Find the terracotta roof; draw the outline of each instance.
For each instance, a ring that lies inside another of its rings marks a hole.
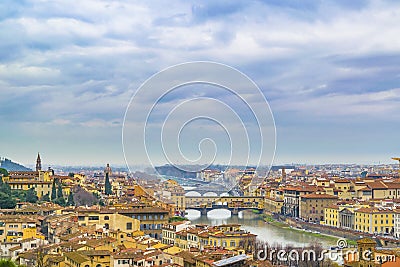
[[[360,208],[356,210],[356,212],[367,213],[394,213],[394,211],[389,209],[385,209],[371,208]]]
[[[367,182],[367,187],[371,188],[372,189],[387,189],[387,186],[381,181],[377,181],[379,182]]]
[[[346,179],[335,179],[334,182],[337,183],[350,183],[350,180]]]
[[[317,194],[313,193],[311,194],[304,195],[300,198],[313,199],[337,199],[338,197],[333,195],[325,194]]]
[[[388,189],[400,189],[400,183],[388,182],[384,184],[386,185]]]
[[[70,253],[66,253],[65,256],[75,262],[79,264],[83,263],[90,260],[89,258],[79,253],[75,252],[68,252]]]

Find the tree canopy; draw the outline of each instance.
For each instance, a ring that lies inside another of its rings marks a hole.
[[[2,174],[2,175],[7,177],[8,175],[9,177],[9,174],[7,170],[3,168],[0,168],[0,174]]]
[[[16,263],[9,259],[1,259],[0,262],[0,267],[16,267],[21,266],[16,264]]]
[[[57,198],[63,198],[63,196],[62,185],[60,181],[58,181],[57,192]]]
[[[36,191],[35,192],[34,188],[30,188],[26,193],[26,194],[25,198],[26,202],[35,203],[38,201],[38,197]]]
[[[48,193],[44,195],[43,195],[41,199],[41,201],[50,202],[50,198]]]
[[[50,196],[52,201],[53,201],[57,198],[56,185],[56,179],[53,179],[52,186],[51,196]]]
[[[10,195],[7,194],[3,192],[0,192],[0,208],[3,209],[11,209],[15,208],[16,204],[16,202],[14,198]]]
[[[74,197],[72,192],[70,192],[69,196],[68,194],[67,206],[75,206]]]
[[[10,209],[15,208],[16,204],[16,202],[12,194],[10,186],[6,183],[3,182],[2,177],[0,177],[0,208],[5,209]]]

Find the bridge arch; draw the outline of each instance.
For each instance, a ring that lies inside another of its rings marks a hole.
[[[207,212],[207,217],[209,217],[217,219],[221,219],[230,218],[232,216],[232,212],[228,209],[222,208],[220,209],[213,209]]]
[[[202,195],[205,197],[214,196],[212,197],[216,196],[214,197],[218,196],[218,194],[214,192],[207,192]]]
[[[200,197],[201,195],[199,192],[195,191],[190,191],[186,193],[185,192],[185,196],[189,196],[189,197],[193,196],[196,197]]]
[[[191,220],[193,219],[197,219],[201,217],[201,211],[194,209],[188,209],[187,208],[185,217]]]

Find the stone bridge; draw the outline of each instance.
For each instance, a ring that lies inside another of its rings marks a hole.
[[[226,209],[231,211],[232,215],[237,215],[239,211],[248,210],[254,210],[263,211],[264,207],[264,198],[260,196],[253,196],[255,197],[247,196],[234,197],[232,196],[185,196],[185,210],[191,209],[200,211],[204,216],[209,211],[215,209]]]

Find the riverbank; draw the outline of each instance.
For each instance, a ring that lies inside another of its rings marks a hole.
[[[314,244],[320,242],[325,249],[336,245],[336,239],[333,241],[311,235],[298,231],[292,231],[288,228],[283,228],[286,227],[278,222],[276,225],[266,223],[263,219],[261,214],[256,214],[251,211],[245,211],[239,212],[239,215],[231,215],[231,212],[227,210],[213,210],[208,212],[207,216],[201,214],[197,211],[189,210],[187,216],[193,224],[206,224],[210,225],[231,224],[240,224],[245,230],[257,235],[257,239],[267,242],[271,244],[275,243],[284,246],[293,246],[300,247]]]
[[[308,231],[307,230],[291,226],[289,223],[280,221],[274,218],[270,215],[265,215],[265,213],[262,217],[265,222],[273,226],[278,227],[284,229],[288,231],[291,231],[303,233],[311,236],[316,237],[319,239],[324,239],[331,242],[337,242],[338,239],[342,239],[343,237],[325,233]],[[347,244],[350,245],[356,245],[356,244],[355,240],[346,238]]]

